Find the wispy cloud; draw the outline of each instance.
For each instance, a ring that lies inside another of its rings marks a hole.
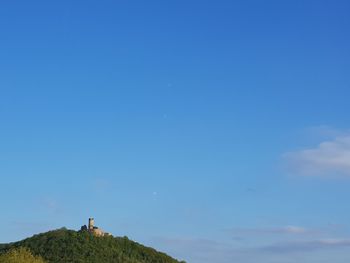
[[[350,239],[330,238],[307,240],[302,239],[293,241],[285,240],[266,245],[262,244],[254,246],[238,246],[232,243],[219,242],[207,239],[185,238],[157,238],[152,241],[152,245],[161,249],[178,258],[185,258],[188,262],[199,263],[207,263],[212,262],[225,263],[238,262],[251,263],[256,262],[283,263],[310,262],[314,263],[318,262],[330,262],[328,261],[319,261],[326,255],[331,258],[332,252],[343,251],[342,249],[346,249],[350,248]],[[333,261],[337,263],[342,261]]]
[[[344,134],[320,143],[315,147],[292,152],[285,153],[283,157],[287,160],[288,166],[294,172],[304,175],[345,175],[350,176],[350,134]]]
[[[180,259],[184,259],[190,262],[197,263],[221,262],[219,263],[238,262],[251,263],[258,262],[281,263],[307,262],[314,263],[326,262],[328,261],[320,261],[324,256],[331,259],[333,254],[346,251],[350,248],[350,240],[347,232],[342,225],[329,224],[329,225],[317,227],[306,227],[293,225],[264,227],[239,227],[224,229],[226,237],[221,236],[220,240],[189,237],[161,237],[153,238],[150,242],[151,245]]]
[[[281,242],[271,245],[266,246],[261,248],[261,250],[272,253],[281,253],[285,254],[287,253],[306,252],[310,252],[316,250],[333,249],[337,248],[350,247],[350,239],[342,239],[332,238],[334,239],[328,238],[330,239],[323,239],[308,241]]]
[[[274,227],[270,227],[250,228],[234,228],[228,229],[229,232],[234,234],[243,235],[255,235],[260,234],[258,235],[265,234],[263,235],[278,234],[302,234],[313,233],[317,232],[317,230],[304,228],[304,227],[288,225],[289,226]]]

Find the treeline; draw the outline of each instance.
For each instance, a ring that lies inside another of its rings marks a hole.
[[[115,237],[111,236],[101,237],[96,237],[85,231],[74,231],[65,229],[61,229],[41,234],[36,235],[30,238],[15,243],[7,244],[0,246],[0,257],[6,257],[12,253],[26,253],[29,261],[18,261],[18,263],[26,262],[31,263],[42,263],[46,261],[48,263],[65,263],[69,262],[74,263],[180,263],[164,253],[159,252],[152,248],[146,247],[136,242],[130,240],[126,237]],[[35,259],[29,259],[28,253]],[[12,261],[0,261],[0,263],[7,262],[12,263]]]

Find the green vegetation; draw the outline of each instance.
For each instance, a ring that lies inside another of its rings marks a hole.
[[[26,261],[0,261],[0,263],[6,262],[7,263],[20,263],[24,262],[29,263],[41,263],[39,256],[49,263],[138,263],[178,263],[178,261],[165,254],[148,247],[142,245],[130,240],[126,237],[114,237],[110,236],[100,237],[96,237],[87,232],[83,231],[78,232],[65,229],[62,229],[36,235],[30,238],[14,243],[0,245],[0,258],[19,252],[30,254],[29,250],[35,255],[34,259],[29,259]]]
[[[12,249],[7,252],[0,255],[0,263],[45,263],[45,262],[41,257],[37,256],[33,256],[30,251],[26,248],[19,248],[15,249]]]

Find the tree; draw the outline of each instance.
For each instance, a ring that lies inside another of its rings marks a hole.
[[[12,249],[11,250],[4,254],[0,255],[0,263],[45,263],[45,262],[41,257],[35,256],[31,253],[29,249],[22,247],[18,248]]]

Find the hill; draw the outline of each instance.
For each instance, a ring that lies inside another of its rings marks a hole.
[[[47,263],[65,263],[69,262],[74,263],[178,263],[180,262],[163,253],[159,252],[152,248],[146,247],[136,242],[130,240],[126,237],[115,237],[111,236],[97,237],[85,231],[76,231],[64,229],[60,229],[36,235],[18,242],[0,245],[0,255],[5,253],[10,250],[22,247],[27,248],[36,256],[41,256]]]

